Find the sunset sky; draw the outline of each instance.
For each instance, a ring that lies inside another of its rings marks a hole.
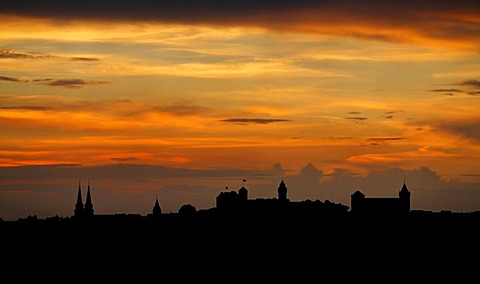
[[[79,1],[8,0],[0,3],[0,219],[13,220],[35,214],[39,217],[72,216],[80,178],[84,197],[89,178],[95,214],[151,213],[157,195],[163,212],[177,212],[182,204],[192,204],[198,209],[215,207],[215,197],[222,191],[239,190],[244,180],[250,198],[277,198],[277,186],[283,178],[288,188],[288,198],[293,201],[321,199],[350,205],[350,194],[359,189],[367,196],[396,197],[405,180],[411,192],[412,209],[467,211],[480,210],[480,1],[307,1],[195,1],[191,0],[153,1]]]

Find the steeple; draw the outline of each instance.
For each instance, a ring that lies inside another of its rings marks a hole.
[[[283,177],[278,188],[278,199],[281,200],[286,201],[287,199],[287,188],[283,179]]]
[[[411,193],[407,188],[405,180],[404,181],[403,185],[399,193],[399,198],[401,206],[401,209],[403,213],[409,213],[410,211],[410,197]]]
[[[90,178],[88,181],[87,195],[85,204],[85,208],[84,212],[85,216],[92,216],[94,215],[94,211],[93,206],[91,199],[90,186]]]
[[[160,216],[161,214],[161,209],[158,201],[158,197],[157,195],[155,204],[152,211],[152,212],[154,216]]]
[[[75,206],[74,212],[74,216],[79,217],[83,215],[84,206],[83,204],[81,190],[81,179],[79,179],[78,191],[77,196],[77,200]]]

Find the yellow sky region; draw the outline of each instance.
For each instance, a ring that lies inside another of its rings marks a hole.
[[[90,165],[114,163],[119,161],[187,167],[218,167],[235,168],[264,167],[278,161],[291,169],[299,169],[310,161],[327,172],[342,167],[358,172],[395,166],[410,168],[425,165],[446,175],[478,172],[480,166],[470,157],[478,157],[480,150],[474,135],[469,135],[461,126],[478,118],[478,97],[466,93],[446,96],[431,89],[460,89],[459,82],[478,78],[478,53],[470,50],[473,44],[466,41],[449,42],[431,38],[415,29],[372,26],[368,24],[324,26],[310,25],[292,27],[312,34],[291,33],[255,28],[227,28],[174,25],[67,22],[13,18],[3,18],[0,34],[2,48],[29,52],[30,58],[1,58],[0,124],[2,139],[0,146],[0,165],[75,163]],[[87,84],[77,87],[40,84],[42,79],[63,79],[67,78],[95,80],[106,84]],[[397,42],[361,40],[372,36],[384,36]],[[91,60],[71,60],[80,56]],[[451,163],[462,166],[452,170]]]

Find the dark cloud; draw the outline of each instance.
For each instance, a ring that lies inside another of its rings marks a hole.
[[[70,60],[75,61],[82,61],[89,62],[98,61],[101,59],[96,58],[80,57],[71,57]]]
[[[4,58],[23,59],[40,59],[52,57],[52,56],[35,52],[26,51],[9,49],[0,49],[0,59]]]
[[[23,110],[38,111],[42,111],[51,110],[54,108],[47,106],[1,106],[0,109],[7,110]]]
[[[397,41],[405,41],[407,32],[400,37],[397,32],[387,32],[395,29],[407,31],[411,34],[419,34],[424,37],[444,40],[455,39],[479,43],[479,24],[473,21],[480,12],[480,5],[477,0],[453,1],[436,1],[432,0],[414,1],[405,0],[379,1],[370,0],[362,1],[347,0],[331,1],[300,0],[296,1],[278,0],[263,1],[249,0],[234,1],[214,0],[205,1],[183,0],[168,0],[162,1],[140,0],[134,1],[118,0],[93,1],[89,0],[52,1],[18,0],[16,1],[0,1],[0,10],[2,14],[7,15],[47,18],[62,20],[136,21],[175,23],[258,26],[277,29],[287,29],[314,32],[319,30],[317,26],[323,26],[322,32],[360,37],[378,40]],[[362,28],[355,29],[356,25]]]
[[[387,111],[383,113],[387,114],[395,114],[399,112],[400,111]]]
[[[474,96],[480,95],[480,80],[472,79],[468,80],[467,80],[455,83],[445,84],[443,85],[448,85],[461,86],[466,88],[468,89],[447,88],[443,88],[430,90],[430,91],[435,92],[439,92],[444,93],[444,95],[452,96],[456,94],[457,93],[468,94]]]
[[[366,117],[345,117],[345,119],[353,120],[362,121],[369,119]]]
[[[219,120],[222,122],[232,123],[243,124],[269,124],[279,122],[287,122],[292,120],[284,119],[271,119],[253,118],[231,118],[227,119]]]
[[[361,114],[361,112],[357,111],[350,111],[352,112],[348,112],[348,114]]]
[[[18,78],[4,76],[0,76],[0,81],[17,82],[28,82],[28,80],[26,80]]]
[[[111,82],[94,80],[74,79],[36,79],[31,82],[38,84],[46,85],[56,87],[60,87],[74,89],[78,89],[88,85],[98,85],[107,84]]]
[[[451,89],[434,89],[429,91],[436,92],[444,92],[455,93],[460,92],[460,93],[464,92],[463,90],[459,89],[455,89],[449,88]]]
[[[472,80],[467,80],[460,82],[455,85],[458,85],[472,88],[479,89],[480,89],[480,80],[470,79]]]
[[[400,137],[377,137],[375,138],[370,138],[366,140],[371,141],[378,142],[393,141],[403,140],[406,138]]]
[[[382,117],[383,118],[388,119],[392,119],[395,117],[392,115],[385,115],[380,117]]]
[[[450,88],[444,88],[446,89],[440,88],[442,89],[433,89],[429,91],[434,92],[444,93],[443,94],[443,95],[450,96],[454,96],[456,94],[461,93],[465,93],[464,91],[460,89]]]
[[[480,117],[475,118],[467,119],[454,120],[456,119],[441,121],[435,121],[429,122],[427,123],[439,130],[454,134],[464,138],[471,139],[480,142]]]

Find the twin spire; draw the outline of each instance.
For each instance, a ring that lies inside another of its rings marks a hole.
[[[78,192],[77,197],[77,201],[75,205],[74,214],[75,217],[86,217],[93,216],[94,214],[93,204],[91,199],[90,186],[90,179],[88,179],[87,195],[86,198],[85,204],[83,204],[82,198],[81,183],[81,179],[79,179]]]

